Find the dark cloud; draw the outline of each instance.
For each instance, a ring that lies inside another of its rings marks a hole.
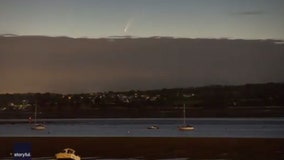
[[[226,84],[224,85],[237,84],[271,82],[284,82],[284,44],[275,44],[276,41],[270,40],[243,40],[211,39],[185,39],[163,38],[136,38],[116,39],[112,40],[106,39],[82,39],[42,37],[0,37],[0,66],[1,80],[0,93],[13,92],[49,92],[70,93],[117,90],[168,88],[179,87],[200,86],[214,84]]]

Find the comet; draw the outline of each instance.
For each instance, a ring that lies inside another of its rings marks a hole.
[[[124,28],[124,32],[126,33],[130,27],[132,22],[131,19],[127,22],[127,23]]]

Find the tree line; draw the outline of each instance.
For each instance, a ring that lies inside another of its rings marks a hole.
[[[277,116],[284,113],[284,83],[266,83],[264,84],[250,84],[234,86],[215,85],[200,87],[179,88],[150,90],[140,91],[142,90],[133,90],[121,92],[115,92],[111,91],[107,92],[85,93],[79,94],[38,93],[12,94],[0,94],[0,113],[5,117],[24,116],[32,115],[33,110],[37,105],[42,117],[128,117],[176,117],[180,115],[180,109],[185,104],[188,112],[193,116],[237,116],[248,115],[257,116],[265,113],[272,116]]]

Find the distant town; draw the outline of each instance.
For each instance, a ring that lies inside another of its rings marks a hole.
[[[185,105],[188,117],[280,117],[284,115],[284,83],[267,83],[265,84],[249,84],[237,86],[228,86],[216,85],[200,87],[147,90],[148,91],[134,90],[119,92],[110,91],[108,92],[100,92],[76,94],[40,93],[10,94],[0,94],[0,114],[1,118],[24,118],[33,117],[35,108],[38,107],[38,118],[156,118],[179,117],[182,115],[182,109]]]

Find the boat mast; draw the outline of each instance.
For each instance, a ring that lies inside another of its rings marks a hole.
[[[34,114],[35,118],[34,122],[36,125],[37,113],[37,104],[35,104],[35,114],[34,112],[35,116]]]
[[[185,104],[183,104],[183,124],[186,125],[185,117],[186,117]]]

